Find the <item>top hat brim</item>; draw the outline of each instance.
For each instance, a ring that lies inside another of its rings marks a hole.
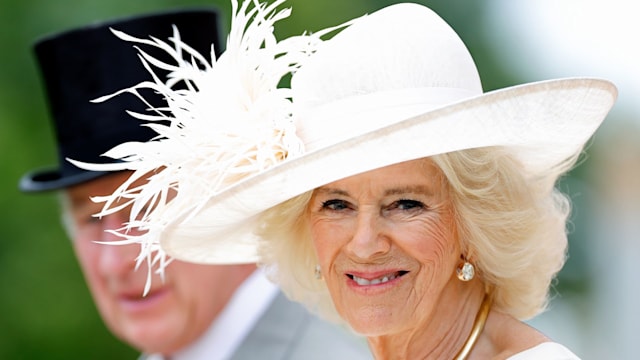
[[[24,175],[19,182],[19,189],[24,192],[30,193],[35,192],[43,192],[64,189],[95,179],[108,174],[110,172],[98,171],[90,171],[78,172],[74,174],[64,174],[58,169],[53,168],[51,169],[47,169],[35,170]]]

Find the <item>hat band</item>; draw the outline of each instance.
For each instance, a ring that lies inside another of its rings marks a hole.
[[[480,92],[457,88],[442,88],[427,87],[421,88],[399,89],[354,96],[329,103],[301,114],[296,122],[297,134],[305,145],[305,152],[310,152],[396,123],[461,100],[480,95]]]

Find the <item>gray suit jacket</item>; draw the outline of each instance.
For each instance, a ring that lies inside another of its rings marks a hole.
[[[280,292],[232,357],[231,360],[333,360],[346,360],[373,359],[365,340],[357,337],[341,327],[325,322],[312,315],[300,304],[289,300]]]
[[[229,360],[366,360],[371,360],[372,356],[364,338],[359,338],[343,328],[323,321],[312,315],[301,305],[287,299],[280,291],[262,316]],[[146,355],[142,355],[139,360],[147,359]]]

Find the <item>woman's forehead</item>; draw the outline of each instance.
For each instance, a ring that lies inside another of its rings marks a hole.
[[[391,165],[352,176],[326,184],[317,188],[315,192],[318,193],[344,194],[350,191],[367,187],[377,187],[386,195],[406,194],[413,193],[431,195],[436,192],[441,192],[442,177],[442,173],[438,167],[428,158],[418,159]]]

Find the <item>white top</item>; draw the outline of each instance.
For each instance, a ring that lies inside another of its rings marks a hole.
[[[564,346],[560,344],[552,342],[545,342],[512,356],[507,359],[510,360],[581,360],[577,356]]]
[[[234,294],[223,310],[205,333],[190,346],[172,355],[171,360],[224,360],[230,358],[264,313],[275,298],[278,292],[278,288],[266,278],[261,270],[257,270],[247,278]],[[165,360],[161,354],[152,354],[147,357],[148,360]]]

